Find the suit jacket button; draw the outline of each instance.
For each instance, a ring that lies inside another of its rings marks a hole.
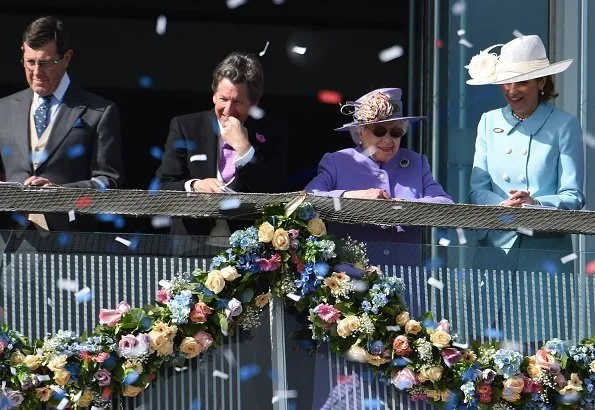
[[[523,155],[527,155],[527,151],[528,152],[526,148],[525,148],[521,150],[521,154]]]
[[[504,151],[508,154],[511,154],[512,153],[512,149],[510,148],[508,148]]]
[[[510,181],[510,177],[506,174],[503,174],[502,177],[504,181],[508,182]]]
[[[379,174],[379,178],[382,180],[385,180],[386,179],[386,175],[384,174]]]
[[[519,178],[519,181],[524,183],[526,181],[526,177],[523,175],[522,174]]]

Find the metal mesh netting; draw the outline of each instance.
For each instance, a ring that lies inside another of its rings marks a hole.
[[[257,219],[264,207],[268,203],[289,201],[299,196],[299,192],[272,194],[251,193],[247,194],[213,194],[172,191],[116,190],[96,190],[69,188],[26,188],[10,186],[0,186],[0,212],[68,213],[72,210],[80,214],[99,214],[103,213],[142,217],[161,215],[196,218]],[[516,230],[522,228],[549,232],[595,234],[595,211],[569,211],[553,209],[538,209],[458,204],[438,204],[417,202],[334,198],[312,195],[307,195],[305,200],[313,203],[323,219],[328,222],[355,224],[422,226],[453,228]]]

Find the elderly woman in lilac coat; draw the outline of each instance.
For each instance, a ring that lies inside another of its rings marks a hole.
[[[356,146],[331,153],[325,154],[319,164],[318,174],[305,186],[307,191],[316,194],[337,197],[383,200],[399,200],[444,203],[452,203],[452,199],[433,178],[427,158],[411,150],[400,148],[401,139],[406,133],[410,122],[420,121],[423,117],[417,116],[404,117],[402,111],[401,88],[384,88],[370,92],[354,102],[347,102],[341,109],[343,114],[353,115],[353,121],[335,130],[349,131]],[[329,225],[329,232],[337,236],[348,236],[368,243],[368,255],[372,264],[389,265],[418,266],[421,262],[422,229],[418,227],[393,227],[385,228],[368,225],[336,225]],[[371,242],[383,242],[378,244]]]

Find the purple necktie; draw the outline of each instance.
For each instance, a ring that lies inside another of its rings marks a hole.
[[[223,182],[227,183],[234,177],[235,173],[235,168],[234,161],[236,154],[235,150],[228,144],[224,143],[221,155],[219,161],[219,169]]]

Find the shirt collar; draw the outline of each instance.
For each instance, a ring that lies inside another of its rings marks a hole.
[[[60,103],[61,103],[68,88],[70,84],[70,80],[68,74],[65,72],[58,86],[52,95],[53,96],[52,100],[54,101],[57,100],[59,104]],[[37,102],[41,97],[35,92],[34,93],[34,98]]]
[[[508,105],[502,109],[502,113],[507,122],[513,128],[518,128],[522,133],[533,136],[540,130],[553,111],[553,107],[544,102],[539,104],[534,112],[528,117],[522,121],[520,121],[513,116],[511,107]]]

